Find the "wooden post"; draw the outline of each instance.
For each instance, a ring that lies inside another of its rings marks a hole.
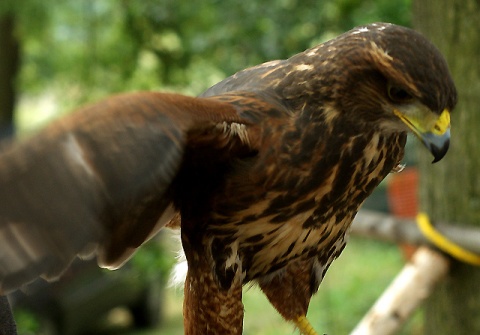
[[[413,219],[397,218],[383,213],[366,210],[361,210],[357,215],[353,223],[351,233],[356,235],[397,243],[407,243],[415,245],[431,245],[430,241],[425,237],[418,227]],[[434,222],[435,229],[449,240],[463,248],[480,255],[480,229],[473,227],[460,224],[450,223]]]
[[[350,335],[385,335],[394,334],[402,326],[412,313],[431,293],[436,283],[446,275],[449,269],[449,260],[441,254],[426,247],[421,247],[415,252],[410,263],[407,263],[401,272],[360,322]]]

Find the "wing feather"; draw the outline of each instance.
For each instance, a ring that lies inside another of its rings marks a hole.
[[[63,272],[77,255],[87,257],[97,253],[100,265],[112,268],[122,265],[140,245],[165,225],[173,215],[171,187],[184,158],[185,147],[190,133],[207,134],[206,141],[221,142],[220,146],[225,146],[225,141],[238,141],[238,145],[246,146],[240,139],[220,137],[217,124],[224,122],[243,122],[234,106],[226,102],[159,93],[136,93],[113,97],[79,111],[59,120],[29,139],[12,144],[0,156],[0,292],[12,290],[41,276],[54,280]]]

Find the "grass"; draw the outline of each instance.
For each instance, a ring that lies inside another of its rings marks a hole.
[[[353,238],[348,245],[341,257],[333,263],[317,294],[312,298],[308,315],[310,321],[319,334],[337,335],[348,334],[354,327],[403,266],[404,262],[398,248],[389,244],[357,238]],[[246,287],[244,294],[245,315],[244,328],[244,335],[289,335],[298,334],[294,327],[283,320],[273,308],[257,287]],[[161,328],[154,330],[132,331],[125,334],[131,335],[172,335],[183,334],[182,319],[182,292],[169,287],[166,293],[164,315],[164,322]],[[418,312],[413,319],[405,327],[400,334],[407,334],[414,335],[422,333],[421,316]]]

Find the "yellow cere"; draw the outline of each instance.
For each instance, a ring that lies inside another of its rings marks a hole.
[[[407,112],[396,109],[393,110],[394,114],[398,117],[417,135],[421,137],[421,134],[427,133],[429,132],[435,135],[442,135],[446,133],[450,127],[450,113],[448,109],[443,110],[440,116],[428,110],[418,108],[414,105]]]
[[[444,109],[437,121],[432,131],[433,134],[439,135],[443,135],[450,127],[450,112],[446,109]]]

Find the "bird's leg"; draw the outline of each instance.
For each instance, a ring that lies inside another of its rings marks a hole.
[[[211,266],[203,256],[191,251],[189,256],[187,253],[188,267],[188,271],[185,283],[184,314],[184,327],[186,335],[241,335],[243,327],[243,316],[244,310],[242,300],[242,285],[240,280],[234,280],[231,287],[228,289],[221,288],[213,275]]]
[[[271,303],[286,320],[294,323],[302,335],[315,335],[317,334],[306,317],[306,315],[311,297],[318,287],[312,271],[313,260],[300,260],[291,263],[280,273],[275,276],[268,278],[263,278],[258,280],[260,287]]]
[[[318,335],[314,328],[313,327],[310,323],[305,315],[302,315],[297,318],[294,322],[297,327],[302,335]]]

